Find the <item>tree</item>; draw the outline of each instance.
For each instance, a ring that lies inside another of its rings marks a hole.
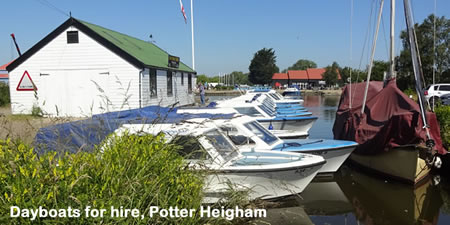
[[[250,72],[248,78],[251,83],[256,84],[267,84],[271,83],[273,74],[279,72],[279,68],[276,65],[276,58],[274,50],[271,48],[268,49],[264,48],[254,54],[254,56],[250,64],[249,69]]]
[[[201,75],[197,75],[197,82],[200,83],[204,84],[205,82],[209,82],[209,79],[206,75],[202,74]]]
[[[327,85],[331,86],[336,84],[338,80],[338,76],[339,66],[337,63],[338,62],[332,62],[334,63],[330,66],[326,67],[326,70],[323,75],[323,79],[324,79]]]
[[[420,55],[423,73],[426,84],[432,83],[433,65],[433,58],[436,62],[436,76],[435,83],[444,82],[445,77],[444,73],[450,69],[450,20],[443,17],[436,17],[436,37],[435,54],[433,55],[434,40],[433,29],[435,16],[431,14],[420,24],[415,24],[418,47]],[[403,89],[414,87],[414,78],[411,59],[410,48],[408,41],[408,34],[406,30],[402,30],[400,37],[402,40],[403,49],[397,59],[397,65],[396,63],[398,86]]]
[[[348,83],[348,78],[350,78],[350,70],[351,72],[351,81],[352,83],[361,82],[366,79],[367,75],[365,72],[358,69],[354,69],[349,67],[344,67],[344,68],[340,70],[341,78],[342,78],[340,82],[342,83],[340,84],[347,83]]]
[[[385,71],[386,72],[388,72],[389,68],[389,62],[383,61],[375,60],[373,64],[372,73],[371,72],[371,77],[370,79],[374,81],[383,81]]]
[[[248,78],[248,74],[244,74],[243,72],[239,71],[233,71],[230,75],[234,80],[234,84],[242,85],[243,84],[250,84]]]
[[[288,71],[289,70],[305,70],[309,68],[317,68],[317,64],[314,62],[309,60],[303,59],[299,59],[298,61],[291,66],[284,70],[283,71],[284,73]]]

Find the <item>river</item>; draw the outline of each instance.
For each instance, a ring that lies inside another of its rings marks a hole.
[[[446,225],[450,224],[450,179],[441,177],[437,185],[434,180],[439,180],[439,177],[433,177],[416,188],[361,172],[345,163],[338,172],[333,176],[317,179],[312,183],[298,196],[293,196],[277,201],[277,206],[268,210],[268,217],[254,222],[258,224],[280,224],[284,225],[297,224],[328,224],[333,225],[337,224],[354,225],[386,225],[433,224]],[[310,138],[333,138],[332,129],[336,111],[340,96],[305,95],[304,104],[312,114],[319,117],[310,131]],[[211,102],[225,97],[221,96],[209,96]]]

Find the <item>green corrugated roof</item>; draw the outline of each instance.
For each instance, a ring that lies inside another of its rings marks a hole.
[[[112,30],[93,24],[77,19],[78,21],[86,26],[118,47],[144,64],[148,66],[171,69],[176,69],[174,68],[168,67],[168,53],[152,43],[147,42]],[[189,72],[196,72],[180,61],[178,70]]]

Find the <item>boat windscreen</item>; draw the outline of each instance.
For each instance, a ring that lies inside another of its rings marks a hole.
[[[253,107],[236,107],[238,108],[233,108],[239,113],[245,115],[247,115],[253,117],[258,117],[263,116],[258,110]]]
[[[267,115],[271,116],[275,116],[275,114],[274,110],[270,109],[267,105],[263,104],[259,105],[258,107],[264,111]]]
[[[276,100],[280,100],[279,96],[278,96],[273,93],[268,94],[274,99]]]
[[[223,134],[216,130],[213,130],[205,134],[206,139],[215,147],[219,154],[223,157],[225,161],[228,161],[234,158],[239,154],[234,146]]]
[[[254,122],[245,123],[244,126],[251,131],[257,136],[263,140],[266,144],[270,145],[274,143],[279,139],[270,132],[263,127],[258,123],[254,121]]]

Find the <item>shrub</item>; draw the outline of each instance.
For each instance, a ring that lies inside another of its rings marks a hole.
[[[43,111],[39,106],[33,105],[31,112],[31,115],[37,117],[42,117],[44,115]]]
[[[0,82],[0,107],[6,105],[10,103],[10,95],[9,86],[6,84],[2,82]]]
[[[443,143],[443,144],[446,149],[450,149],[450,106],[444,106],[442,105],[435,108],[435,112],[440,125],[441,136]]]
[[[205,223],[205,219],[198,216],[183,218],[164,218],[148,216],[149,206],[157,206],[167,209],[171,206],[181,208],[198,209],[201,203],[203,179],[200,175],[188,169],[182,157],[173,150],[176,146],[165,144],[163,136],[139,136],[125,135],[121,137],[112,137],[112,142],[103,149],[98,149],[92,153],[80,152],[73,154],[65,154],[58,156],[56,152],[50,152],[39,156],[34,153],[33,149],[23,144],[14,144],[10,141],[0,141],[0,213],[0,224],[173,224],[192,224]],[[38,218],[32,222],[29,218],[9,218],[10,206],[17,206],[23,209],[36,209],[41,206],[47,209],[80,209],[81,215],[77,218]],[[131,217],[123,218],[110,218],[110,206],[117,208],[122,206],[126,209],[137,209],[145,215],[144,219]],[[84,212],[86,206],[96,209],[107,209],[104,218],[86,218]]]

